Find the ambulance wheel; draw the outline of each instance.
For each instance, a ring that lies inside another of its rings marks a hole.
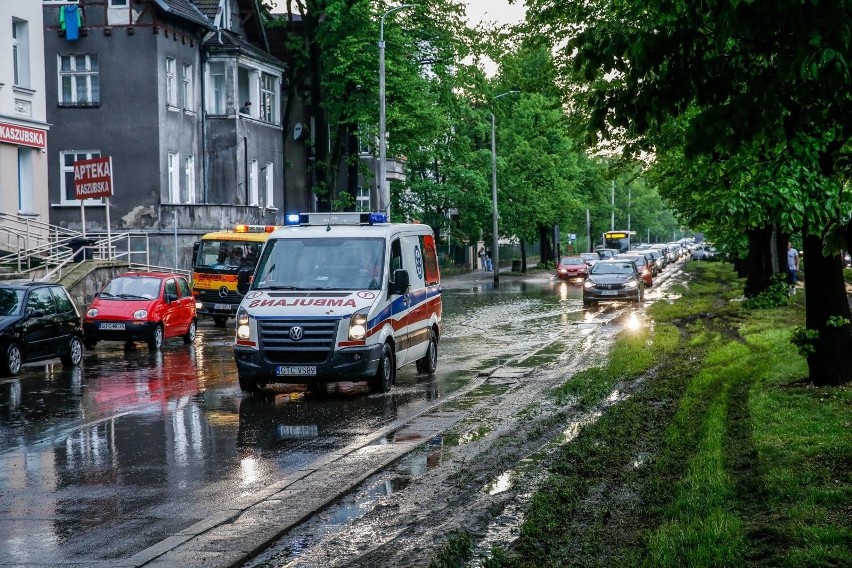
[[[213,318],[214,326],[222,328],[226,327],[227,319],[227,317],[223,316],[214,316]]]
[[[383,346],[376,375],[371,380],[369,384],[371,393],[385,393],[390,390],[395,380],[395,358],[391,343],[385,343]]]
[[[260,386],[257,380],[253,378],[246,377],[242,375],[238,375],[239,384],[240,388],[243,392],[256,393],[260,391]]]
[[[416,367],[418,372],[422,374],[432,375],[435,373],[437,366],[437,340],[434,331],[430,329],[429,336],[428,345],[426,353],[422,358],[416,361]]]

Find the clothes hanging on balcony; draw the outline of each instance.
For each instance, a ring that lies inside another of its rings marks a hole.
[[[79,31],[82,24],[81,21],[81,17],[78,5],[74,4],[63,6],[60,10],[60,27],[65,33],[66,40],[71,41],[79,40]]]

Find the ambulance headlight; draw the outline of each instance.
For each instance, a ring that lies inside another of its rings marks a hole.
[[[350,320],[349,335],[349,340],[364,340],[366,336],[367,328],[366,329],[367,319],[366,312],[358,312],[360,313],[353,314]]]
[[[250,335],[249,320],[249,316],[246,310],[240,308],[237,313],[236,318],[236,323],[237,327],[236,334],[238,339],[249,339]]]

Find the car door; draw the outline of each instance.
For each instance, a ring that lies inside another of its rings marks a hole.
[[[405,358],[400,364],[408,363],[417,359],[422,356],[425,350],[426,332],[429,322],[429,316],[427,315],[428,301],[425,276],[424,253],[419,235],[404,235],[401,240],[403,259],[403,266],[409,273],[410,288],[407,295],[407,312],[405,334]]]
[[[80,322],[80,316],[73,302],[64,288],[56,286],[50,288],[57,307],[56,323],[59,335],[58,348],[61,350],[65,348],[73,335],[79,330]]]
[[[195,314],[194,306],[195,300],[191,293],[188,283],[185,278],[181,277],[176,279],[179,296],[178,302],[179,306],[179,311],[180,333],[183,334],[188,330],[190,323],[193,319]]]
[[[165,281],[163,297],[163,314],[164,336],[166,338],[178,335],[181,331],[180,326],[181,311],[177,285],[175,278],[170,278]]]
[[[55,356],[59,350],[60,332],[55,301],[49,287],[32,288],[28,296],[25,314],[24,332],[26,360],[31,361]]]

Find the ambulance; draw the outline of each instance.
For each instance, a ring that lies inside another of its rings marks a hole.
[[[311,389],[337,381],[367,381],[372,393],[388,392],[395,382],[397,369],[414,362],[419,373],[431,375],[436,371],[442,314],[442,297],[436,245],[432,229],[426,225],[389,223],[383,213],[313,213],[287,216],[287,225],[272,233],[263,248],[256,268],[239,271],[238,288],[245,295],[236,314],[235,358],[241,390],[253,393],[272,383],[304,383]]]
[[[192,266],[192,292],[196,301],[196,309],[199,317],[211,317],[217,327],[225,327],[228,318],[234,317],[242,298],[237,289],[237,274],[242,269],[254,267],[259,257],[260,248],[277,226],[239,224],[228,230],[216,231],[205,234],[193,245]]]

